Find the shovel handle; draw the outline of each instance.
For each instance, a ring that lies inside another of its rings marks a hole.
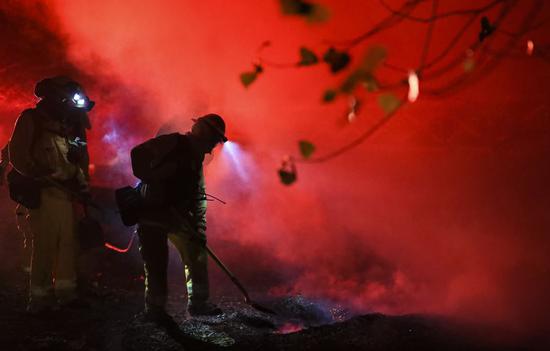
[[[245,302],[248,303],[251,301],[248,293],[244,287],[236,277],[218,257],[207,244],[204,244],[204,248],[208,254],[214,261],[228,276],[241,292],[245,298]],[[192,227],[188,222],[173,206],[170,210],[173,215],[180,224],[195,237],[199,237],[200,236]]]
[[[236,277],[224,264],[215,254],[209,247],[208,245],[205,245],[205,248],[210,257],[214,260],[223,271],[228,275],[231,280],[237,287],[241,292],[245,298],[245,302],[248,303],[251,301],[249,296],[245,288],[244,287]]]

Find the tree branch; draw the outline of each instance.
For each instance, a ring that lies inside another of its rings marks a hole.
[[[461,16],[475,14],[480,14],[491,9],[493,7],[501,3],[513,1],[514,0],[495,0],[488,4],[479,8],[458,10],[448,12],[437,15],[433,15],[433,14],[429,17],[425,17],[425,18],[413,16],[400,10],[395,10],[390,7],[384,0],[379,0],[380,4],[386,8],[389,12],[395,15],[414,21],[422,23],[429,23],[445,18],[455,16]]]

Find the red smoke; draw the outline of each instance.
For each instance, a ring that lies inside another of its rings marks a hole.
[[[185,130],[195,115],[214,111],[226,117],[229,134],[240,145],[233,159],[226,150],[218,150],[206,169],[208,191],[226,200],[228,205],[211,204],[209,214],[209,238],[239,276],[275,293],[298,293],[345,302],[357,310],[396,313],[433,312],[499,323],[514,327],[541,330],[550,320],[549,285],[550,177],[550,70],[547,61],[533,57],[508,57],[475,82],[452,95],[429,99],[421,90],[418,102],[404,107],[390,123],[356,149],[326,163],[299,166],[299,182],[288,188],[279,183],[276,172],[281,156],[295,151],[299,138],[314,141],[320,154],[331,151],[371,126],[380,116],[375,100],[366,101],[355,123],[342,128],[347,102],[342,99],[331,105],[320,104],[323,91],[343,79],[331,76],[325,66],[286,70],[268,69],[246,90],[238,80],[239,73],[250,69],[258,46],[267,39],[273,43],[264,53],[273,61],[294,62],[301,44],[316,49],[323,48],[323,41],[353,38],[388,14],[378,3],[361,1],[323,1],[333,14],[326,24],[310,25],[298,19],[281,16],[277,1],[202,1],[82,2],[57,0],[38,17],[34,5],[20,6],[25,15],[13,23],[22,28],[32,20],[48,35],[46,42],[37,39],[35,47],[10,51],[1,59],[8,64],[28,56],[16,69],[1,72],[9,78],[0,85],[1,141],[5,141],[17,113],[25,103],[32,104],[32,82],[59,69],[81,77],[98,106],[91,114],[94,126],[90,140],[93,162],[110,172],[99,174],[95,181],[107,181],[114,186],[122,186],[131,177],[110,179],[114,169],[127,175],[128,148],[156,132],[163,122],[171,121]],[[426,25],[406,22],[353,50],[356,58],[372,43],[386,46],[389,62],[410,68],[417,66]],[[432,51],[438,52],[465,20],[458,17],[436,26]],[[443,10],[480,6],[478,1],[449,1],[439,7]],[[503,27],[514,30],[531,5],[527,2]],[[477,38],[478,27],[474,25],[457,47],[457,53]],[[535,46],[544,44],[549,24],[530,34]],[[34,37],[3,29],[2,40],[16,34],[29,41]],[[418,8],[417,16],[429,16],[429,1]],[[8,7],[0,7],[9,18],[16,18]],[[59,50],[42,55],[36,51],[41,48]],[[1,47],[10,49],[16,42],[7,40]],[[540,12],[547,15],[550,9],[546,5]]]

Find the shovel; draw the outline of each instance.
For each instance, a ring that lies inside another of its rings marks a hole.
[[[230,279],[240,291],[244,297],[244,302],[252,307],[257,310],[266,313],[276,315],[276,312],[251,300],[250,296],[244,287],[234,274],[228,269],[225,265],[215,254],[209,247],[208,245],[204,244],[204,248],[208,254],[214,261],[227,275]],[[201,236],[190,226],[188,222],[173,206],[170,210],[175,219],[179,222],[184,229],[189,232],[195,237]]]

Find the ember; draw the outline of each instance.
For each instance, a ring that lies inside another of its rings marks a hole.
[[[275,333],[280,334],[288,334],[298,332],[304,329],[303,325],[299,323],[294,323],[290,322],[284,324],[277,329]]]

